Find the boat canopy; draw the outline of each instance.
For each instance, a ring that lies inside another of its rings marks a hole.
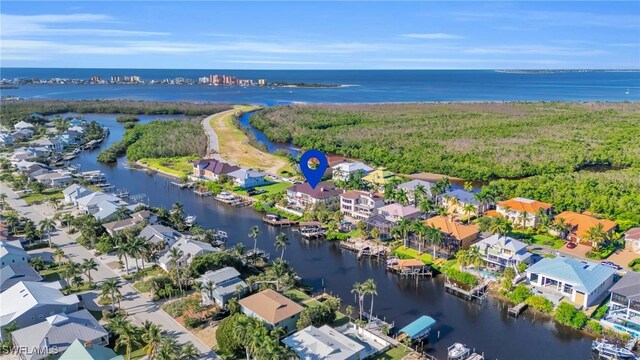
[[[406,326],[400,330],[400,333],[404,333],[412,339],[419,339],[427,335],[436,322],[434,319],[429,316],[424,315],[419,318]]]

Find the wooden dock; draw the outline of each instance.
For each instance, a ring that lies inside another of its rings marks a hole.
[[[192,188],[195,184],[191,182],[181,183],[183,182],[171,182],[172,185],[182,188]]]
[[[462,298],[469,301],[478,300],[483,300],[487,297],[489,281],[486,281],[468,290],[462,288],[455,283],[450,281],[448,276],[445,281],[445,291],[446,291]]]
[[[286,218],[275,217],[269,216],[268,215],[264,217],[263,216],[262,221],[272,226],[277,227],[289,227],[293,225],[298,224],[297,223]]]
[[[387,270],[399,274],[400,276],[415,277],[428,276],[432,276],[433,274],[431,267],[425,264],[421,260],[415,259],[396,259],[387,262]]]
[[[203,190],[194,189],[193,192],[195,194],[199,196],[204,197],[212,196],[213,193],[211,191]]]
[[[510,316],[517,317],[529,306],[524,302],[521,302],[521,303],[514,305],[516,306],[510,307],[508,309],[508,313]]]

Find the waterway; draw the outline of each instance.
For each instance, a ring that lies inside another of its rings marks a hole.
[[[376,281],[378,294],[374,303],[374,313],[389,320],[402,327],[423,314],[431,316],[437,320],[436,330],[431,337],[431,354],[441,359],[446,359],[446,347],[456,342],[462,342],[485,353],[488,359],[589,359],[591,339],[578,332],[562,326],[543,316],[527,311],[516,320],[507,315],[506,304],[490,297],[482,304],[470,303],[444,292],[442,278],[423,280],[416,284],[415,280],[400,279],[396,276],[386,272],[383,265],[372,261],[357,261],[355,254],[342,251],[336,243],[304,240],[291,230],[285,229],[291,243],[285,251],[285,258],[315,291],[325,290],[341,296],[344,304],[357,305],[351,290],[353,284],[371,278]],[[232,208],[217,202],[211,198],[199,198],[190,191],[170,185],[172,179],[156,174],[150,175],[143,171],[124,169],[125,158],[120,159],[116,165],[99,164],[96,160],[97,153],[112,143],[121,139],[124,129],[123,124],[115,122],[116,115],[84,114],[85,119],[97,121],[111,130],[109,137],[98,149],[83,152],[71,163],[80,163],[83,171],[100,170],[106,174],[108,181],[117,188],[127,189],[131,194],[148,194],[150,205],[168,208],[175,202],[182,202],[188,215],[196,215],[200,225],[206,228],[217,228],[228,232],[230,246],[241,241],[248,247],[253,247],[253,241],[248,235],[251,226],[257,225],[259,229],[258,246],[276,255],[280,253],[272,246],[276,236],[281,230],[270,227],[261,222],[261,215],[250,208]],[[156,118],[167,119],[176,116],[141,116],[141,124]],[[366,307],[370,303],[367,296]]]

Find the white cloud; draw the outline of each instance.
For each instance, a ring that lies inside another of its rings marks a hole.
[[[458,35],[445,33],[408,33],[406,34],[402,34],[401,36],[406,38],[421,39],[462,39],[463,37]]]

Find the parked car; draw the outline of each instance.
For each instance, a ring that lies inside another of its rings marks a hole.
[[[576,248],[577,246],[577,244],[573,242],[568,242],[570,243],[567,243],[566,247],[570,249]]]
[[[608,261],[604,261],[600,263],[607,266],[608,266],[617,270],[622,270],[622,267],[612,262]]]

